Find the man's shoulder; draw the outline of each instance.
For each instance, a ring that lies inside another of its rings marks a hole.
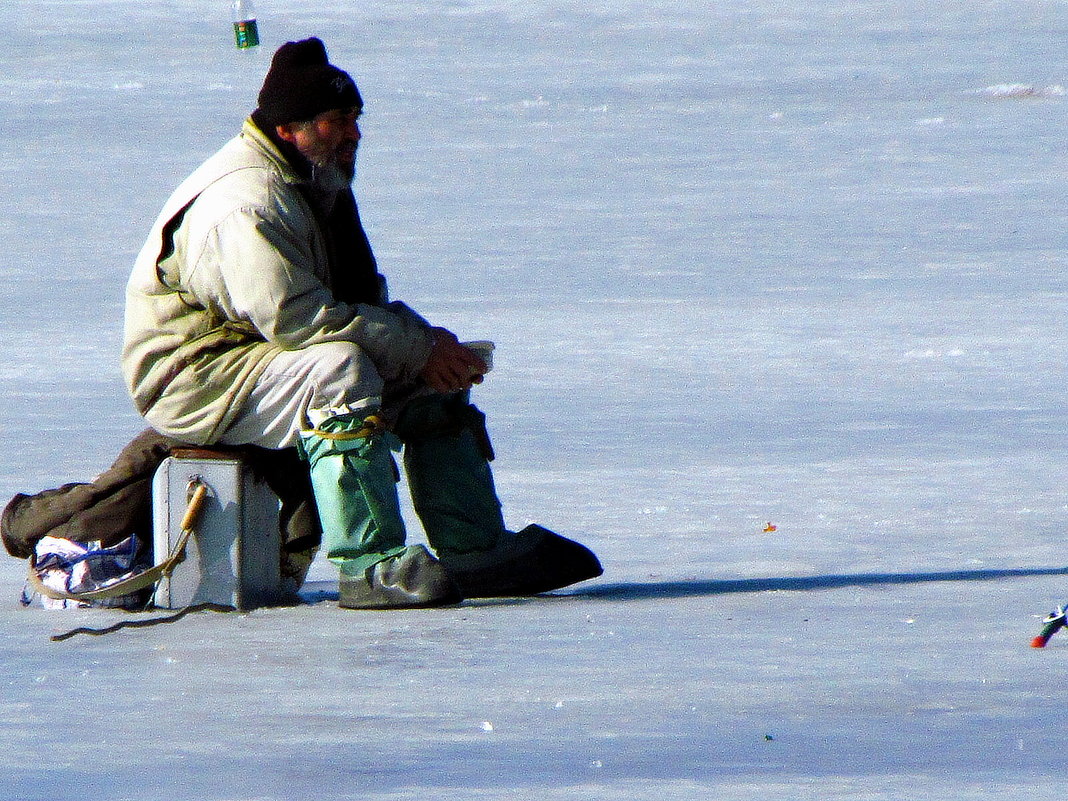
[[[232,139],[201,165],[194,175],[200,173],[208,184],[223,181],[244,181],[265,187],[286,183],[285,176],[278,162],[253,141],[242,135]]]
[[[190,178],[191,186],[201,207],[209,200],[229,208],[246,207],[277,208],[281,202],[284,206],[297,190],[282,164],[255,141],[243,135],[231,140],[205,162]]]

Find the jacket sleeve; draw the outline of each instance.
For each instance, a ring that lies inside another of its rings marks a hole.
[[[428,329],[432,327],[431,323],[402,301],[391,300],[389,293],[388,282],[384,275],[379,275],[380,291],[380,305],[397,315],[402,317],[407,318]]]
[[[433,339],[424,321],[415,316],[368,304],[350,305],[336,301],[321,277],[315,272],[316,255],[311,249],[316,235],[310,215],[296,213],[282,214],[256,207],[241,207],[217,222],[205,235],[200,252],[186,281],[191,292],[206,308],[214,307],[228,322],[251,324],[267,341],[291,351],[323,342],[349,341],[364,349],[386,380],[411,379],[422,369],[430,355]]]

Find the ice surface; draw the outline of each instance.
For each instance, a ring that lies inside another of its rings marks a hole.
[[[257,801],[356,799],[1037,799],[1063,792],[1064,639],[1039,652],[1026,647],[1047,610],[1068,599],[1066,461],[1064,232],[1067,228],[1065,5],[1051,2],[672,2],[258,0],[262,49],[241,54],[232,46],[227,2],[3,1],[0,59],[0,499],[92,477],[139,428],[117,371],[124,280],[151,221],[176,182],[238,129],[277,44],[316,33],[356,78],[367,103],[357,186],[364,218],[394,294],[466,338],[496,341],[495,370],[477,394],[492,423],[498,484],[513,526],[536,520],[590,543],[607,566],[603,578],[555,597],[408,613],[352,613],[325,602],[50,643],[49,634],[127,619],[118,613],[19,610],[22,563],[0,562],[3,681],[0,688],[0,797],[26,801],[92,798]],[[317,564],[314,588],[329,594],[330,571]]]

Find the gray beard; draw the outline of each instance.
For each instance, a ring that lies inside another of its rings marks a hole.
[[[312,178],[312,186],[327,214],[331,210],[340,192],[351,186],[355,176],[354,171],[342,167],[333,161],[323,164],[313,163]]]

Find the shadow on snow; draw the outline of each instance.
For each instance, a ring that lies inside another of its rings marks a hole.
[[[1068,567],[1034,568],[936,571],[925,573],[862,573],[850,575],[819,575],[815,576],[713,580],[698,579],[600,584],[525,598],[498,598],[474,599],[478,605],[507,605],[540,599],[598,599],[618,601],[636,601],[654,599],[673,599],[741,593],[826,590],[840,588],[914,584],[936,582],[962,582],[1050,576],[1068,576]],[[309,581],[299,593],[303,601],[310,604],[338,600],[337,581]]]
[[[987,581],[1011,578],[1068,575],[1068,567],[1055,568],[1035,568],[937,571],[925,573],[863,573],[851,575],[822,575],[803,577],[760,578],[727,580],[682,580],[658,582],[636,582],[597,585],[567,593],[566,597],[619,600],[642,600],[774,591],[805,591],[855,587],[943,582]]]

